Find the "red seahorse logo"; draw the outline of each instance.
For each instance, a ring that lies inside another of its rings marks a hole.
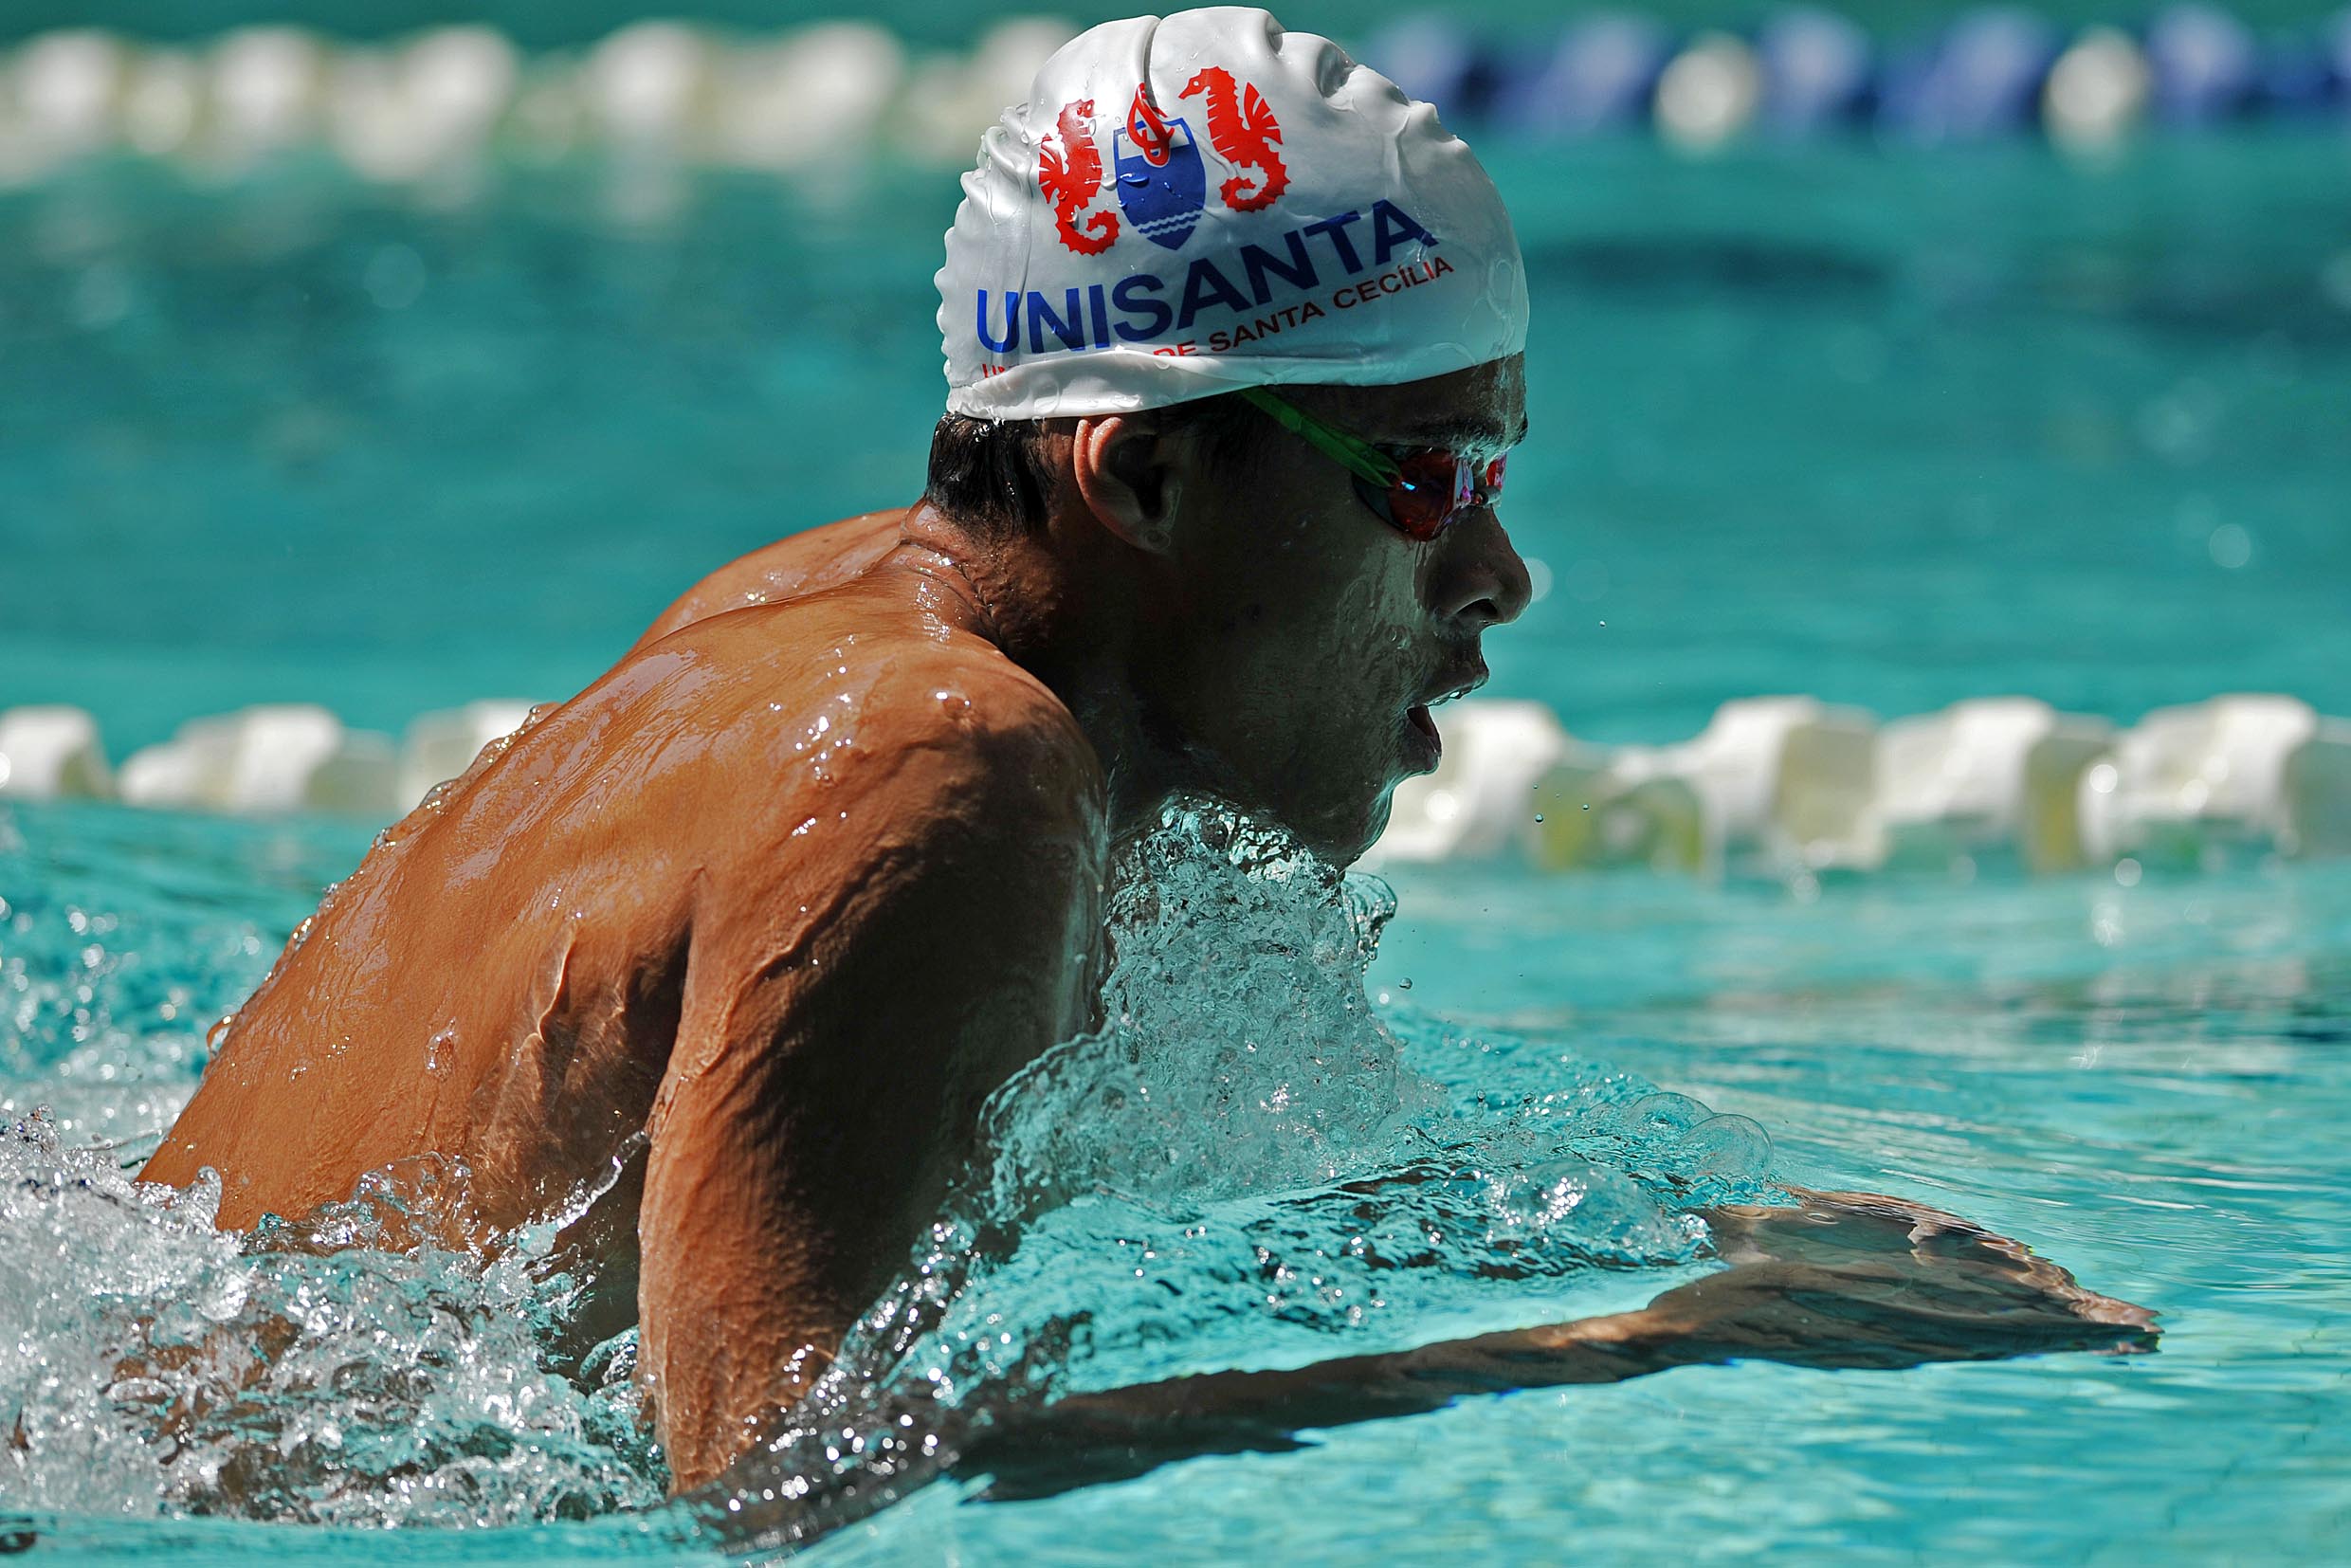
[[[1241,85],[1227,69],[1211,66],[1198,71],[1179,96],[1185,99],[1206,92],[1206,129],[1214,151],[1230,165],[1255,173],[1255,181],[1241,173],[1227,179],[1219,189],[1227,207],[1239,211],[1258,210],[1274,203],[1287,188],[1286,169],[1275,147],[1282,139],[1280,126],[1264,97],[1254,84]]]
[[[1101,191],[1104,165],[1089,129],[1095,102],[1089,99],[1066,103],[1057,116],[1058,149],[1048,137],[1040,147],[1039,185],[1042,194],[1054,206],[1056,233],[1065,246],[1081,255],[1096,255],[1109,248],[1121,228],[1116,214],[1108,211],[1084,212]]]
[[[1131,104],[1127,123],[1128,139],[1141,157],[1154,168],[1164,168],[1170,160],[1173,137],[1172,129],[1158,106],[1147,82],[1139,83]]]

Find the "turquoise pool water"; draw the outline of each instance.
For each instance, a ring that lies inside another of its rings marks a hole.
[[[1497,691],[1543,699],[1597,739],[1679,739],[1728,697],[1790,689],[1900,714],[2012,690],[2118,719],[2226,689],[2281,689],[2351,715],[2351,537],[2342,524],[2351,472],[2351,141],[2308,136],[2153,141],[2102,169],[2019,145],[1925,153],[1811,145],[1685,162],[1646,143],[1486,150],[1520,226],[1536,291],[1528,398],[1538,436],[1514,465],[1510,525],[1553,589],[1493,651]],[[454,209],[355,188],[320,167],[216,191],[131,165],[0,198],[0,660],[9,701],[73,700],[98,711],[118,757],[192,716],[266,700],[316,700],[372,728],[483,695],[568,695],[708,565],[811,522],[909,499],[941,396],[931,279],[955,191],[942,173],[864,169],[813,186],[602,170],[509,171]]]
[[[1584,1178],[1614,1223],[1531,1231],[1502,1185],[1469,1190],[1485,1226],[1428,1267],[1381,1272],[1315,1206],[1316,1170],[1389,1160],[1408,1125],[1438,1127],[1503,1176],[1552,1170],[1561,1134],[1525,1107],[1555,1091],[1583,1143],[1652,1085],[1767,1128],[1777,1178],[1895,1192],[1969,1214],[2165,1318],[2161,1352],[1857,1374],[1746,1365],[1489,1399],[1023,1504],[975,1503],[943,1481],[819,1545],[812,1560],[1089,1561],[1361,1556],[1499,1563],[1781,1555],[1872,1561],[2336,1561],[2351,1538],[2351,1441],[2342,1431],[2351,1223],[2351,866],[2317,864],[2145,879],[1886,876],[1805,888],[1443,866],[1394,873],[1401,909],[1369,977],[1394,1051],[1349,1012],[1346,964],[1258,957],[1149,1048],[1176,1104],[1240,1106],[1210,1126],[1221,1188],[1120,1165],[1115,1136],[1078,1148],[1109,1190],[1044,1210],[1025,1257],[965,1303],[1022,1338],[957,1367],[1090,1387],[1196,1367],[1276,1363],[1633,1304],[1698,1267],[1631,1179]],[[1488,155],[1520,217],[1538,293],[1529,399],[1540,437],[1513,470],[1511,526],[1552,587],[1493,650],[1496,694],[1540,698],[1598,739],[1673,739],[1731,696],[1795,689],[1898,714],[2008,689],[2118,718],[2226,689],[2282,689],[2350,714],[2351,147],[2331,139],[2155,142],[2101,170],[2029,151],[1756,150],[1693,164],[1632,144]],[[904,171],[816,189],[516,171],[454,207],[362,194],[319,169],[200,193],[128,166],[0,198],[0,701],[73,700],[98,712],[118,755],[190,716],[272,697],[318,700],[365,725],[489,692],[568,693],[705,565],[797,525],[907,496],[937,392],[927,298],[946,184]],[[137,1209],[74,1146],[147,1135],[193,1085],[206,1025],[236,1002],[374,824],[232,822],[88,806],[19,806],[0,817],[0,1092],[10,1119],[46,1103],[54,1143],[9,1141],[0,1224],[22,1280],[0,1291],[0,1386],[27,1442],[0,1446],[0,1498],[55,1556],[510,1562],[720,1553],[663,1511],[624,1384],[552,1378],[532,1324],[559,1304],[549,1282],[444,1259],[255,1257]],[[246,1412],[158,1449],[114,1364],[125,1342],[274,1314],[304,1326]],[[1265,1084],[1209,1073],[1250,1018],[1310,1093],[1268,1121]],[[1301,1067],[1326,1037],[1363,1047],[1335,1068]],[[1098,1326],[1056,1350],[1055,1317],[1082,1307]],[[1297,935],[1274,908],[1226,928]]]
[[[944,1482],[819,1546],[817,1560],[1100,1561],[1112,1555],[1208,1561],[1246,1553],[1445,1555],[1481,1563],[1786,1552],[1871,1561],[2333,1561],[2351,1520],[2351,1443],[2341,1428],[2351,1268],[2340,1241],[2351,1170],[2340,1132],[2351,1105],[2351,867],[2141,882],[1877,880],[1795,903],[1780,889],[1617,875],[1569,883],[1455,866],[1399,880],[1403,913],[1372,978],[1417,1067],[1458,1071],[1453,1036],[1502,1044],[1495,1087],[1529,1072],[1562,1088],[1592,1083],[1595,1058],[1767,1125],[1781,1178],[1869,1187],[1955,1209],[2027,1240],[2098,1287],[2160,1308],[2167,1337],[2152,1358],[2069,1357],[1867,1375],[1758,1365],[1685,1369],[1626,1385],[1472,1399],[1438,1414],[1334,1431],[1300,1452],[1208,1458],[1038,1503],[974,1504]],[[338,1367],[388,1362],[428,1386],[393,1408],[400,1459],[444,1479],[438,1492],[362,1486],[337,1500],[296,1450],[323,1526],[155,1516],[154,1462],[122,1463],[127,1417],[87,1447],[112,1468],[43,1450],[9,1491],[63,1552],[436,1562],[708,1556],[656,1513],[563,1517],[657,1495],[649,1467],[587,1398],[555,1392],[534,1412],[517,1391],[550,1387],[526,1335],[491,1322],[533,1294],[452,1263],[402,1275],[413,1296],[469,1324],[442,1344],[352,1283],[355,1275],[313,1260],[283,1276],[282,1298],[360,1302],[355,1329],[319,1336]],[[67,1143],[136,1131],[186,1093],[203,1020],[234,1003],[319,884],[357,853],[363,835],[337,825],[226,823],[83,807],[12,810],[0,860],[11,899],[7,1103],[49,1103]],[[1668,1260],[1598,1277],[1565,1269],[1518,1280],[1383,1277],[1306,1238],[1286,1258],[1311,1280],[1277,1309],[1208,1311],[1177,1340],[1111,1334],[1075,1360],[1079,1387],[1222,1364],[1270,1364],[1630,1304],[1685,1274]],[[77,1403],[41,1379],[92,1373],[116,1314],[184,1257],[129,1245],[123,1221],[18,1195],[5,1216],[20,1258],[72,1237],[80,1279],[114,1300],[51,1299],[33,1321],[67,1324],[67,1354],[7,1366],[9,1392],[33,1417]],[[992,1304],[1139,1310],[1127,1256],[1080,1253],[1051,1226],[1056,1291],[1012,1278]],[[1205,1294],[1226,1286],[1211,1228],[1264,1226],[1230,1200],[1194,1218],[1162,1192],[1157,1208],[1121,1215],[1124,1239],[1203,1235],[1156,1268]],[[372,1419],[347,1374],[334,1388],[285,1387],[278,1416],[339,1417],[355,1469]],[[1366,1285],[1377,1304],[1358,1322],[1321,1296]],[[396,1539],[349,1525],[414,1522]],[[27,1303],[0,1307],[22,1334]]]

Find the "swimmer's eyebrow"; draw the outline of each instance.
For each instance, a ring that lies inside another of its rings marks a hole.
[[[1513,432],[1505,432],[1503,427],[1490,421],[1471,417],[1447,420],[1432,424],[1412,426],[1393,439],[1394,444],[1458,449],[1484,447],[1512,448],[1526,439],[1529,427],[1523,416]]]

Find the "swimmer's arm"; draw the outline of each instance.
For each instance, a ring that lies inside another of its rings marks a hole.
[[[1797,1209],[1726,1208],[1708,1214],[1727,1268],[1665,1293],[1638,1311],[1443,1342],[1404,1352],[1344,1358],[1289,1371],[1212,1374],[1065,1399],[1037,1411],[1011,1413],[965,1449],[957,1469],[993,1475],[992,1497],[1030,1496],[1132,1475],[1193,1454],[1296,1447],[1298,1431],[1435,1410],[1467,1395],[1621,1380],[1678,1366],[1756,1358],[1820,1368],[1894,1369],[1941,1360],[1981,1359],[2062,1351],[2151,1350],[2158,1335],[2145,1309],[2082,1289],[2068,1272],[2014,1243],[1937,1210],[1873,1194],[1800,1193]]]
[[[1100,783],[1089,751],[1066,716],[974,739],[911,736],[840,779],[836,793],[851,814],[793,843],[765,847],[713,873],[699,908],[678,1043],[656,1105],[640,1227],[642,1355],[670,1469],[681,1490],[712,1477],[750,1442],[754,1427],[805,1392],[854,1319],[903,1264],[964,1148],[980,1100],[1009,1073],[1081,1026],[1103,851]],[[800,920],[810,883],[763,884],[761,867],[823,862],[824,902]],[[975,701],[1000,720],[1005,704]]]
[[[690,588],[652,622],[629,651],[633,654],[695,622],[750,605],[775,603],[850,580],[897,547],[906,510],[899,508],[847,518],[777,540],[719,568]]]

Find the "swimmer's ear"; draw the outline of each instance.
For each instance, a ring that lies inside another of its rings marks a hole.
[[[1071,459],[1073,483],[1084,504],[1108,531],[1134,547],[1155,555],[1166,554],[1173,541],[1175,518],[1183,499],[1184,480],[1193,470],[1197,440],[1186,422],[1162,424],[1146,415],[1111,415],[1079,418],[1073,437]]]

